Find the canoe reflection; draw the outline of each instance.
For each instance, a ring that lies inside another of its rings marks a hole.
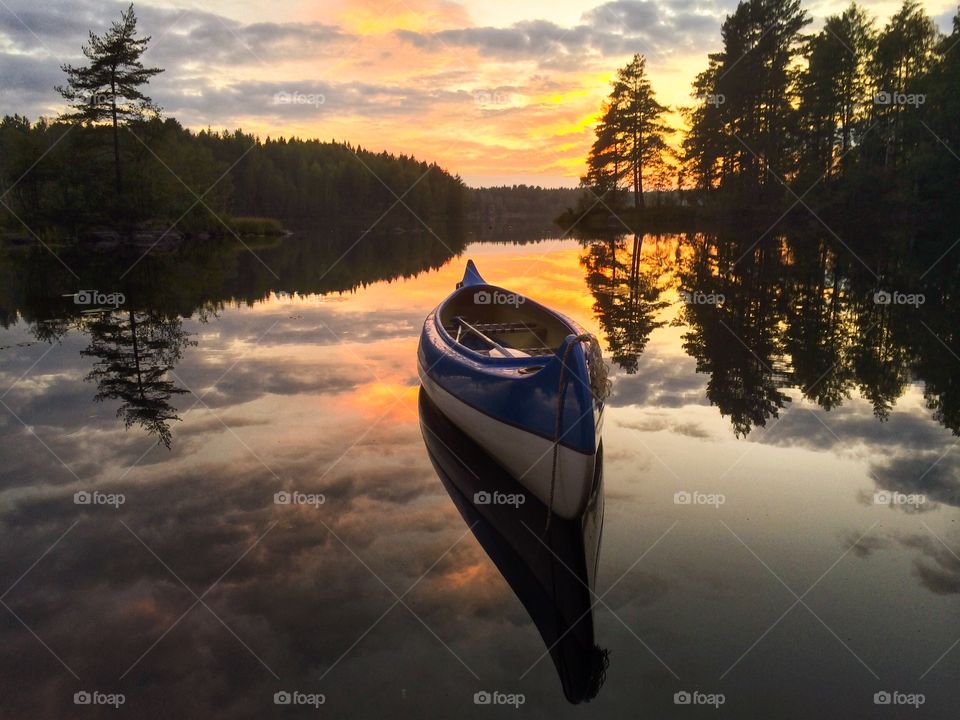
[[[496,461],[445,417],[421,388],[419,402],[421,429],[430,459],[453,502],[479,542],[529,614],[538,629],[556,667],[567,700],[574,704],[594,698],[604,681],[608,653],[595,645],[592,594],[598,562],[603,520],[602,446],[598,453],[593,491],[582,515],[577,518],[548,517],[547,507],[510,476]]]

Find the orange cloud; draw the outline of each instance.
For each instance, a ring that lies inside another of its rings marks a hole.
[[[362,35],[373,35],[390,33],[396,30],[432,31],[453,27],[461,27],[469,25],[471,21],[464,7],[458,4],[442,0],[356,0],[350,1],[338,0],[324,7],[324,14],[332,17],[346,29]]]

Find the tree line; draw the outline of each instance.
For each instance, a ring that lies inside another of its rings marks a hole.
[[[188,233],[223,230],[219,218],[254,215],[275,218],[292,225],[319,218],[356,219],[379,216],[402,195],[404,204],[423,218],[441,213],[455,217],[464,213],[465,184],[436,165],[405,156],[371,152],[348,144],[295,138],[261,139],[249,133],[186,129],[173,119],[150,118],[127,125],[120,133],[120,150],[124,171],[123,195],[116,195],[110,127],[43,120],[33,123],[23,117],[6,115],[0,123],[0,226],[14,232],[25,232],[24,225],[36,232],[61,229],[74,234],[90,227],[145,223]],[[400,204],[393,216],[415,225],[418,221]]]
[[[635,207],[642,207],[645,188],[669,185],[689,192],[683,195],[691,204],[733,207],[751,204],[774,206],[821,199],[836,207],[881,207],[896,214],[927,218],[952,211],[960,180],[960,14],[954,18],[952,32],[944,36],[916,0],[906,0],[883,27],[856,3],[826,19],[819,33],[805,32],[812,19],[797,0],[743,0],[721,26],[723,49],[708,56],[708,65],[693,81],[694,105],[680,109],[687,126],[676,148],[667,143],[672,130],[664,120],[669,109],[658,103],[647,76],[644,58],[638,55],[619,71],[601,115],[582,185],[619,206],[632,194]]]
[[[561,212],[579,197],[580,190],[573,188],[546,188],[521,184],[474,188],[469,189],[469,203],[471,216],[477,219],[523,217],[538,216],[552,218]]]

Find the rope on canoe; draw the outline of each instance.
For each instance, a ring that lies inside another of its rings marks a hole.
[[[599,402],[603,401],[610,395],[612,384],[608,376],[608,369],[603,360],[601,347],[596,337],[591,334],[587,334],[589,344],[585,354],[589,373],[590,386],[595,399]]]
[[[555,426],[553,449],[550,497],[544,534],[549,531],[553,511],[561,435],[562,420],[564,411],[566,390],[568,385],[567,372],[567,361],[574,347],[581,343],[587,343],[588,347],[585,351],[591,391],[595,402],[602,402],[610,395],[611,383],[608,377],[608,370],[602,358],[602,351],[596,337],[589,333],[584,333],[575,337],[566,347],[562,357],[559,379],[559,398]]]

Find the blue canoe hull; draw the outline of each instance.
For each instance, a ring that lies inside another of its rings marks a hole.
[[[565,517],[577,517],[589,497],[602,424],[603,404],[591,390],[588,361],[583,342],[575,339],[586,331],[575,322],[531,300],[523,300],[527,317],[540,315],[553,324],[560,323],[567,336],[553,353],[532,357],[492,357],[462,345],[439,322],[448,303],[463,301],[461,295],[481,292],[506,293],[510,291],[487,284],[470,261],[460,286],[425,319],[418,351],[419,374],[425,390],[442,412],[504,465],[518,480],[547,503],[552,492],[554,511]],[[553,469],[553,445],[558,436],[558,472]],[[562,415],[557,433],[561,387],[564,394]],[[567,364],[561,377],[564,356]]]

